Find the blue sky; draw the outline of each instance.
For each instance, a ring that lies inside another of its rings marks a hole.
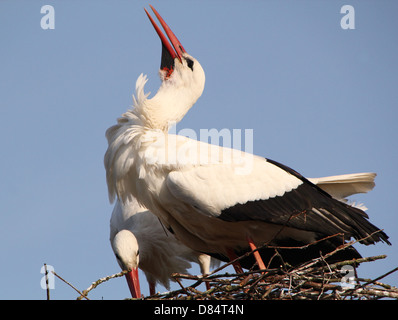
[[[40,286],[42,263],[52,265],[58,273],[82,291],[99,278],[120,271],[109,244],[109,222],[112,206],[108,200],[103,157],[106,148],[105,131],[131,105],[135,82],[141,72],[150,78],[145,90],[155,93],[160,83],[157,75],[161,52],[160,42],[142,8],[149,8],[147,1],[18,1],[2,0],[0,4],[0,133],[1,141],[0,176],[0,251],[2,259],[0,278],[0,299],[45,299],[45,292]],[[398,84],[397,1],[215,1],[151,1],[173,30],[188,52],[198,59],[206,72],[206,86],[203,95],[177,128],[203,129],[254,129],[254,153],[279,161],[310,177],[369,171],[377,172],[376,187],[371,193],[353,198],[367,205],[371,221],[387,232],[393,245],[356,246],[363,256],[387,254],[387,259],[359,267],[360,277],[374,278],[398,266],[398,222],[396,204],[398,175],[397,120]],[[124,279],[116,279],[100,286],[89,295],[94,299],[119,299],[130,296]],[[340,8],[347,3],[355,8],[355,30],[342,30]],[[55,12],[55,30],[43,30],[40,25],[42,5],[53,5]],[[78,294],[57,279],[50,296],[54,299],[74,299]],[[383,280],[398,286],[398,275],[394,274]],[[146,283],[142,277],[142,292],[148,294]]]

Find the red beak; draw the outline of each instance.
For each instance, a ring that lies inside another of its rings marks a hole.
[[[141,298],[140,285],[139,286],[138,268],[133,268],[132,270],[128,272],[125,276],[132,296],[132,298]]]
[[[172,45],[172,47],[165,36],[154,20],[150,15],[146,9],[144,9],[163,44],[173,59],[178,58],[182,63],[182,54],[186,52],[182,45],[174,34],[157,11],[150,5],[151,8],[158,19],[163,28],[167,35]],[[174,46],[174,51],[173,49]]]

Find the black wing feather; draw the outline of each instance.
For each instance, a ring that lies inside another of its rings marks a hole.
[[[360,239],[367,238],[361,241],[363,244],[372,244],[379,241],[383,241],[389,244],[388,237],[382,230],[372,235],[371,234],[379,230],[379,229],[368,221],[368,217],[365,212],[335,199],[294,170],[286,166],[272,160],[267,159],[267,161],[300,179],[304,182],[295,189],[280,196],[264,200],[249,201],[243,204],[237,204],[229,208],[222,210],[221,214],[219,218],[226,221],[239,221],[256,220],[285,226],[317,233],[321,237],[342,233],[345,239],[351,238]]]

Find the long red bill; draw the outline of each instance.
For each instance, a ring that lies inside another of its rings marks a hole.
[[[138,272],[138,268],[134,268],[126,274],[125,275],[127,282],[133,299],[134,298],[141,298],[140,286],[139,281]]]
[[[173,59],[178,58],[182,63],[182,54],[186,52],[182,45],[175,35],[171,30],[164,20],[156,10],[150,5],[151,8],[158,19],[171,43],[174,48],[174,51],[166,37],[153,19],[145,8],[144,9],[153,26],[155,29],[163,44]]]

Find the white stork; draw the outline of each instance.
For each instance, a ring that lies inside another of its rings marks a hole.
[[[204,254],[200,254],[185,246],[166,230],[162,227],[157,217],[140,204],[134,199],[122,203],[118,200],[114,207],[110,221],[110,240],[116,259],[122,270],[131,270],[126,275],[128,285],[133,298],[139,298],[141,294],[137,266],[145,273],[148,282],[151,295],[155,294],[155,287],[158,282],[169,290],[170,274],[175,273],[186,273],[191,266],[190,262],[198,263],[202,274],[209,274],[210,257]],[[318,178],[309,178],[310,181],[317,185],[337,199],[344,201],[352,194],[369,192],[374,186],[375,173],[361,173]],[[219,264],[219,260],[211,259],[213,267]]]
[[[162,227],[158,218],[145,208],[138,204],[136,199],[128,200],[124,203],[117,201],[114,207],[110,221],[110,242],[117,261],[122,270],[130,270],[126,275],[127,282],[133,298],[139,298],[141,296],[137,266],[145,273],[148,282],[151,295],[155,294],[155,287],[158,282],[168,289],[172,273],[182,273],[186,274],[191,266],[191,261],[199,264],[202,275],[209,274],[210,262],[214,266],[218,263],[213,257],[211,260],[210,256],[193,251],[175,239],[175,237]]]
[[[367,245],[382,241],[389,243],[387,235],[369,222],[367,214],[360,209],[339,201],[294,170],[275,161],[243,152],[204,143],[181,136],[168,133],[170,126],[181,120],[201,95],[204,89],[205,75],[200,63],[186,51],[159,14],[152,8],[170,41],[172,46],[147,11],[147,13],[162,42],[162,54],[160,75],[162,82],[158,92],[151,99],[144,91],[147,76],[140,75],[136,83],[136,94],[133,108],[122,115],[117,124],[108,129],[106,133],[109,145],[104,159],[106,168],[108,189],[111,201],[117,196],[123,202],[134,197],[157,216],[165,226],[181,241],[192,249],[225,260],[263,245],[295,247],[316,243],[303,250],[280,250],[283,260],[294,265],[331,251],[352,237]],[[266,267],[262,260],[275,262],[279,266],[280,262],[271,259],[275,249],[264,247],[254,255],[260,269]],[[350,247],[331,257],[338,260],[360,257],[359,252]],[[243,267],[252,267],[253,260],[240,261]]]

